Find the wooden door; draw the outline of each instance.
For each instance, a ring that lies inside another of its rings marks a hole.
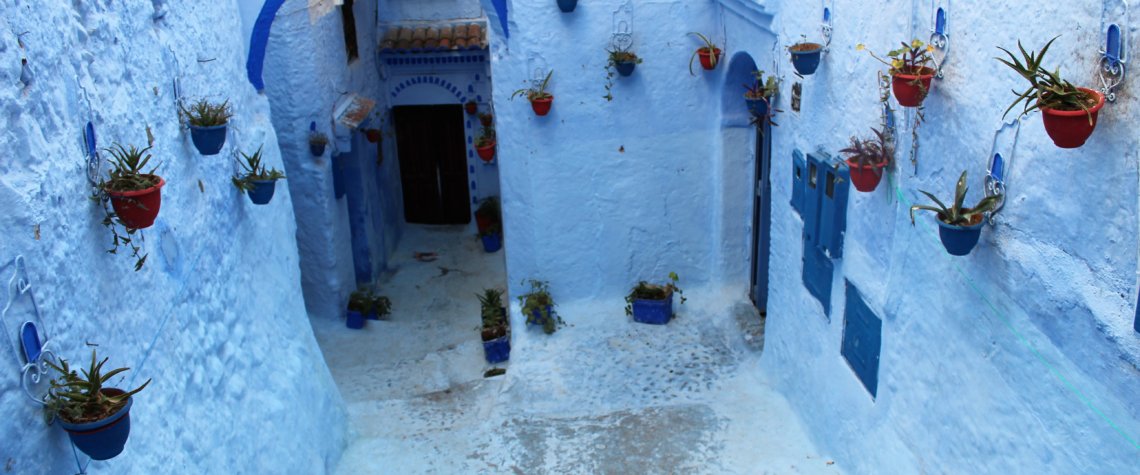
[[[464,125],[464,113],[461,105],[433,105],[429,106],[402,106],[394,108],[395,126],[403,192],[405,217],[407,222],[425,224],[468,224],[471,218]]]

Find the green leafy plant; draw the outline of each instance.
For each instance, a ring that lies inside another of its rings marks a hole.
[[[1010,59],[994,58],[1011,68],[1030,83],[1029,87],[1022,92],[1012,91],[1017,97],[1006,110],[1003,119],[1017,104],[1025,102],[1021,116],[1035,109],[1042,108],[1071,111],[1085,110],[1091,125],[1093,119],[1090,107],[1096,105],[1097,99],[1061,77],[1058,69],[1051,71],[1041,66],[1045,54],[1058,37],[1053,37],[1038,53],[1028,52],[1018,40],[1018,47],[1021,57],[1020,59],[1007,49],[999,47]]]
[[[778,93],[779,89],[778,81],[775,75],[768,76],[765,80],[764,71],[760,70],[752,71],[754,79],[753,83],[742,85],[745,89],[744,98],[751,100],[770,99]]]
[[[918,190],[938,206],[920,205],[912,205],[910,209],[910,217],[913,225],[915,220],[914,215],[915,210],[925,210],[935,212],[939,220],[947,224],[957,226],[968,226],[976,224],[981,221],[985,213],[993,210],[999,201],[999,196],[988,196],[982,199],[972,208],[962,207],[968,190],[967,181],[967,171],[963,171],[957,183],[953,206],[948,207],[936,197],[930,193],[922,190]]]
[[[480,206],[476,209],[475,214],[489,219],[493,223],[497,223],[501,222],[501,212],[499,199],[497,197],[491,196],[480,201]]]
[[[517,298],[519,302],[528,324],[541,324],[545,333],[550,335],[565,323],[554,311],[555,303],[550,294],[548,282],[531,279],[523,283],[529,283],[531,290]]]
[[[482,128],[476,140],[475,147],[481,148],[493,145],[496,143],[496,134],[494,128],[489,126]]]
[[[67,360],[61,359],[58,365],[48,360],[47,365],[60,374],[50,381],[50,388],[45,399],[45,417],[49,422],[57,416],[66,422],[79,424],[99,421],[112,415],[124,406],[128,398],[141,391],[151,382],[150,378],[140,386],[130,391],[124,391],[120,394],[104,394],[105,385],[111,378],[128,370],[130,368],[118,368],[103,374],[103,367],[108,359],[99,360],[93,348],[91,363],[87,369],[81,369],[81,374],[72,369]]]
[[[375,313],[378,318],[389,314],[391,310],[391,302],[388,297],[379,295],[371,287],[365,286],[360,286],[357,290],[353,291],[350,295],[347,306],[348,310],[357,312],[363,315],[367,315]]]
[[[329,144],[329,139],[327,135],[321,132],[317,131],[310,132],[308,140],[311,145],[321,146]]]
[[[698,32],[690,32],[689,34],[697,37],[704,45],[700,47],[690,57],[689,69],[691,75],[695,76],[695,73],[692,68],[694,60],[698,58],[700,51],[707,51],[710,58],[710,63],[714,69],[719,62],[719,56],[716,54],[719,49],[714,42],[704,35]]]
[[[220,104],[211,102],[205,99],[201,99],[187,107],[179,104],[181,112],[190,125],[200,127],[209,127],[223,125],[227,123],[229,118],[233,115],[227,99]]]
[[[931,45],[927,44],[915,38],[911,43],[900,42],[901,47],[887,53],[888,61],[880,57],[870,50],[866,50],[865,45],[860,43],[856,45],[856,50],[861,51],[865,50],[874,58],[889,67],[889,74],[894,75],[902,74],[907,75],[922,75],[926,69],[933,69],[933,58],[931,54],[935,48]]]
[[[243,191],[253,190],[255,186],[254,181],[269,181],[287,178],[284,174],[275,168],[271,168],[267,169],[262,163],[262,147],[260,146],[254,154],[250,155],[243,152],[240,154],[243,159],[238,162],[243,167],[244,172],[231,178],[234,186]]]
[[[513,92],[509,99],[513,100],[515,97],[524,95],[531,101],[532,101],[554,97],[546,90],[552,77],[553,70],[550,70],[544,79],[539,85],[526,88],[519,89]]]
[[[633,316],[633,304],[635,300],[664,300],[674,293],[681,296],[680,300],[680,304],[684,304],[686,299],[683,295],[683,291],[677,284],[679,277],[675,272],[669,272],[669,282],[663,285],[650,284],[645,281],[640,281],[630,292],[625,298],[626,303],[625,312],[627,316]]]
[[[476,294],[481,304],[482,338],[485,342],[498,338],[507,334],[509,326],[503,311],[503,304],[502,299],[504,292],[503,290],[489,288],[484,290],[482,294]]]
[[[115,142],[112,147],[104,149],[111,157],[111,169],[106,180],[101,181],[98,187],[106,191],[124,192],[145,190],[157,185],[160,181],[155,172],[158,167],[146,168],[152,157],[148,152],[152,147],[139,149],[133,145],[125,146]],[[131,250],[131,256],[136,259],[135,271],[139,271],[144,265],[149,254],[143,254],[140,244],[143,240],[143,235],[136,229],[129,227],[121,221],[111,206],[109,196],[103,195],[96,198],[104,209],[104,218],[102,224],[112,232],[112,247],[106,251],[111,254],[117,254],[120,247],[125,246]],[[133,203],[137,206],[142,206],[141,203]]]
[[[845,155],[846,159],[854,162],[861,168],[870,166],[876,175],[881,176],[883,168],[890,165],[894,155],[893,144],[885,133],[873,127],[874,137],[863,139],[852,136],[850,145],[838,151]]]
[[[642,64],[642,59],[627,48],[623,48],[615,46],[613,49],[607,49],[608,57],[606,68],[606,83],[605,87],[606,95],[602,97],[611,102],[613,99],[612,93],[613,79],[617,73],[616,69],[618,64],[625,64],[629,63],[638,64]]]

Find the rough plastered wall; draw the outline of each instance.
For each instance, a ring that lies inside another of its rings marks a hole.
[[[417,1],[395,0],[378,0],[379,15],[382,21],[398,22],[405,21],[415,21],[419,20],[430,21],[446,20],[461,18],[478,18],[484,14],[479,0],[425,0]]]
[[[1023,79],[992,58],[1021,41],[1035,50],[1059,34],[1044,63],[1079,85],[1095,85],[1103,1],[955,3],[950,15],[951,44],[944,80],[938,80],[925,104],[925,122],[918,127],[917,172],[910,162],[913,112],[899,112],[899,165],[874,193],[850,194],[844,255],[836,264],[830,321],[801,283],[802,219],[789,208],[793,150],[837,152],[852,135],[865,135],[880,123],[875,73],[884,67],[853,46],[860,43],[881,54],[914,37],[927,39],[930,26],[929,1],[877,1],[874,9],[857,0],[834,1],[834,40],[817,73],[803,80],[802,113],[783,113],[775,130],[771,290],[764,362],[822,447],[856,473],[1131,473],[1140,454],[1140,335],[1133,331],[1137,260],[1137,99],[1129,86],[1101,111],[1097,129],[1085,147],[1073,150],[1057,149],[1045,134],[1038,113],[1025,118],[1008,175],[1009,198],[995,226],[984,229],[979,246],[967,257],[948,257],[939,242],[932,216],[923,212],[913,228],[907,216],[908,203],[921,202],[916,189],[947,197],[962,169],[969,170],[971,204],[978,199],[997,124]],[[883,319],[878,399],[871,399],[840,354],[844,320],[844,278],[856,286],[871,309]],[[785,1],[766,5],[775,15],[775,29],[785,46],[803,35],[819,41],[820,2]],[[783,94],[779,107],[790,112],[789,94]],[[795,78],[785,72],[785,92]]]
[[[0,136],[7,158],[0,162],[0,223],[6,234],[0,241],[4,307],[10,302],[11,260],[22,254],[45,329],[58,355],[76,362],[86,361],[94,344],[112,365],[132,367],[115,385],[132,386],[153,379],[133,404],[131,437],[120,457],[88,465],[88,473],[324,473],[336,465],[345,444],[346,418],[343,405],[313,337],[302,302],[294,216],[289,187],[281,185],[269,206],[254,206],[230,184],[235,150],[251,152],[261,145],[268,165],[283,166],[267,103],[246,81],[239,14],[233,2],[214,3],[21,1],[6,0],[0,14],[0,101],[6,125]],[[89,197],[81,130],[90,117],[102,147],[117,142],[146,146],[149,130],[154,139],[153,158],[166,182],[156,225],[143,231],[148,261],[137,273],[129,256],[107,254],[111,236],[101,224],[104,212]],[[80,471],[65,433],[57,426],[44,426],[39,408],[24,397],[19,385],[21,361],[13,341],[15,325],[34,316],[22,295],[4,317],[0,356],[0,461],[6,473],[68,474]],[[235,113],[222,155],[200,156],[179,124],[172,83],[177,79],[186,98],[228,99]],[[32,70],[30,84],[20,82],[22,57]]]

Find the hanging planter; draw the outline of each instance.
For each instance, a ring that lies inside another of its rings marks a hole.
[[[931,53],[934,49],[932,45],[925,44],[921,40],[915,39],[908,43],[900,43],[901,47],[886,54],[888,61],[867,50],[871,56],[889,67],[889,73],[892,78],[892,92],[900,106],[907,107],[920,107],[932,88],[932,80],[937,71],[932,67],[934,63]],[[856,50],[865,50],[865,46],[857,43]]]
[[[809,42],[802,42],[793,45],[788,48],[792,63],[795,70],[800,76],[808,76],[814,74],[820,64],[823,46],[821,44]]]
[[[377,143],[381,141],[382,137],[382,132],[378,129],[369,129],[365,130],[366,139],[371,143]]]
[[[925,191],[919,190],[933,202],[936,206],[922,205],[911,205],[910,214],[912,225],[914,224],[914,211],[919,210],[935,211],[938,222],[940,239],[949,254],[957,256],[968,255],[978,241],[984,222],[985,213],[993,211],[1000,198],[996,196],[987,196],[980,200],[977,205],[972,208],[966,208],[962,206],[968,190],[967,183],[967,172],[963,171],[957,183],[952,207],[947,207],[933,195]]]
[[[875,190],[880,182],[884,169],[890,165],[894,152],[893,148],[885,133],[873,128],[875,137],[868,139],[859,139],[851,136],[851,145],[839,151],[845,155],[845,162],[848,166],[850,171],[850,178],[857,191],[864,192],[871,192]]]
[[[262,150],[260,146],[257,151],[252,155],[241,153],[243,160],[239,160],[239,164],[243,167],[245,173],[233,177],[231,182],[241,191],[245,191],[254,205],[264,205],[269,203],[274,195],[276,181],[286,177],[282,172],[274,168],[267,169],[262,163]]]
[[[469,115],[476,115],[478,112],[478,104],[474,101],[467,101],[464,106],[466,113]]]
[[[161,190],[165,183],[164,179],[154,174],[157,167],[148,171],[144,169],[152,156],[146,152],[152,147],[147,147],[140,150],[132,145],[128,148],[116,143],[106,151],[112,156],[113,169],[109,172],[109,179],[102,182],[100,186],[109,196],[116,217],[128,230],[143,229],[152,226],[159,212],[161,205]]]
[[[606,82],[605,86],[606,94],[602,97],[611,102],[613,98],[612,92],[614,75],[625,77],[631,76],[637,65],[643,61],[634,53],[628,50],[629,46],[623,47],[614,45],[613,49],[607,49],[608,57],[606,65]]]
[[[315,131],[311,131],[309,137],[309,143],[310,151],[313,156],[322,156],[329,141],[328,136],[323,133]]]
[[[482,322],[481,335],[486,361],[491,364],[497,364],[509,360],[510,348],[510,338],[509,323],[506,317],[506,310],[503,306],[502,301],[503,291],[498,289],[484,289],[483,295],[478,295],[481,305],[481,318]]]
[[[578,3],[578,0],[557,0],[557,4],[559,8],[562,13],[569,13],[574,11]]]
[[[753,84],[744,84],[745,90],[744,97],[746,105],[750,114],[754,118],[768,118],[771,114],[770,101],[777,95],[779,88],[778,81],[775,76],[768,76],[765,80],[764,71],[757,70],[752,72],[754,79]]]
[[[59,378],[51,381],[51,388],[46,397],[46,410],[50,417],[57,418],[74,445],[93,460],[107,460],[121,454],[130,435],[130,410],[133,404],[133,396],[142,390],[150,383],[149,379],[137,388],[128,392],[117,388],[108,388],[101,386],[107,379],[128,369],[120,368],[103,373],[102,368],[108,359],[98,360],[93,349],[91,366],[80,371],[72,370],[66,360],[61,359],[59,365],[47,361],[48,366],[59,373]]]
[[[545,334],[552,334],[564,323],[553,309],[555,304],[549,292],[549,282],[530,279],[529,283],[531,288],[529,292],[519,296],[518,300],[526,319],[528,326],[540,326]]]
[[[220,152],[226,140],[228,119],[233,116],[227,100],[220,104],[212,103],[202,98],[189,108],[180,106],[182,114],[186,117],[191,133],[191,139],[199,153],[205,156],[216,155]]]
[[[706,36],[697,32],[692,32],[688,34],[698,37],[704,45],[696,50],[690,58],[689,69],[691,75],[695,75],[692,67],[694,59],[699,59],[700,64],[704,70],[714,70],[720,62],[722,50]]]
[[[625,310],[627,315],[632,316],[635,322],[658,325],[667,324],[673,316],[672,306],[674,293],[682,295],[681,300],[682,305],[686,301],[681,290],[676,284],[679,279],[676,273],[671,272],[669,276],[670,282],[664,285],[656,285],[642,281],[632,289],[625,299],[627,304]]]
[[[493,160],[495,153],[496,141],[494,127],[485,127],[481,130],[480,134],[475,143],[476,150],[477,154],[484,162],[489,163]]]
[[[518,96],[525,95],[530,102],[534,113],[538,116],[544,116],[548,114],[551,108],[554,96],[546,91],[553,73],[552,69],[539,85],[521,89],[514,91],[510,98],[511,100]]]
[[[1095,130],[1099,111],[1103,107],[1105,99],[1103,93],[1087,88],[1077,87],[1060,77],[1058,69],[1051,70],[1041,66],[1044,55],[1057,37],[1053,37],[1037,54],[1029,53],[1018,41],[1018,47],[1023,58],[1018,58],[1007,49],[999,47],[1010,59],[997,58],[999,61],[1017,72],[1019,76],[1027,79],[1031,86],[1018,95],[1017,99],[1007,108],[1006,115],[1018,104],[1024,101],[1023,115],[1036,108],[1041,110],[1043,123],[1047,133],[1059,148],[1077,148],[1083,145]]]
[[[480,113],[478,117],[479,117],[480,122],[483,127],[491,127],[493,123],[493,115],[488,113]]]
[[[932,87],[932,80],[936,72],[933,68],[927,67],[920,67],[914,74],[892,73],[892,91],[897,101],[901,106],[908,107],[916,107],[920,106]]]

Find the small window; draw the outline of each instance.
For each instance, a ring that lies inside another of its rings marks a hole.
[[[825,189],[826,196],[829,198],[834,198],[834,194],[836,178],[835,174],[829,171],[827,174],[827,181]]]
[[[344,0],[341,10],[347,60],[350,64],[359,57],[356,28],[356,24],[353,10],[354,0]]]
[[[813,162],[813,164],[809,164],[808,177],[808,184],[810,188],[817,188],[817,182],[816,177],[817,173],[816,166]]]

